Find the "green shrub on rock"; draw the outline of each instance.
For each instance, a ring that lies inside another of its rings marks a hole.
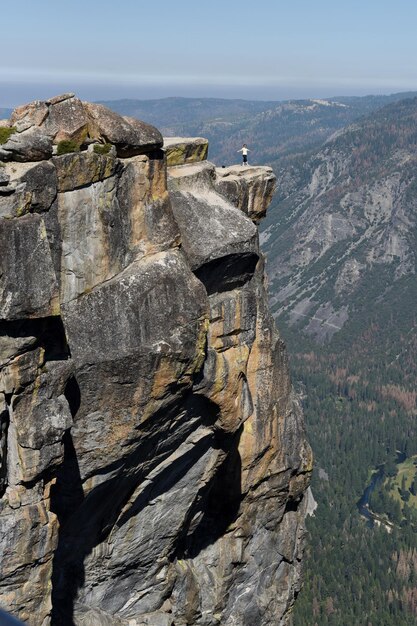
[[[104,144],[94,144],[93,149],[94,153],[101,155],[108,155],[112,147],[112,143],[106,143]]]
[[[7,142],[11,135],[15,133],[17,129],[14,127],[0,127],[0,144],[3,144]]]
[[[79,152],[80,148],[79,144],[72,140],[61,140],[57,145],[57,156],[75,152]]]

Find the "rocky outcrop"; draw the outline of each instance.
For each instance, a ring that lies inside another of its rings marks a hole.
[[[207,139],[197,137],[197,138],[169,137],[164,138],[164,148],[168,166],[174,166],[203,161],[203,160],[207,159],[208,151],[208,143]]]
[[[0,180],[0,474],[1,606],[30,625],[145,626],[289,624],[291,606],[298,589],[307,488],[312,454],[305,440],[300,410],[292,394],[285,351],[268,310],[263,263],[255,223],[265,210],[265,189],[270,189],[272,178],[268,168],[248,169],[234,181],[233,202],[223,193],[215,167],[203,159],[206,153],[167,169],[157,130],[65,95],[46,102],[36,102],[14,111],[11,122],[21,135],[36,128],[51,142],[76,139],[82,151],[21,163],[7,155]],[[105,155],[84,149],[92,140],[116,146]],[[246,204],[249,188],[252,210]]]
[[[52,143],[57,144],[63,141],[72,141],[79,149],[93,142],[110,143],[115,146],[118,156],[127,157],[145,153],[162,147],[163,143],[162,136],[156,128],[133,118],[122,117],[101,105],[81,101],[71,93],[58,96],[47,101],[35,101],[14,110],[10,119],[10,126],[16,130],[7,142],[0,147],[0,157],[4,160],[35,161],[47,158],[52,155]]]
[[[244,212],[257,224],[266,214],[267,209],[272,199],[275,188],[275,176],[271,168],[267,167],[257,167],[231,166],[216,169],[216,175],[215,186],[217,191],[228,199],[232,204],[240,209]]]

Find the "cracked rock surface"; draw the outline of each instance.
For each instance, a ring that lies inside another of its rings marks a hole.
[[[1,169],[0,194],[0,605],[31,626],[75,624],[79,626],[243,626],[289,624],[291,606],[299,589],[306,497],[313,458],[305,439],[302,416],[290,384],[286,352],[269,312],[256,223],[265,211],[274,185],[269,168],[247,168],[244,173],[230,173],[229,186],[206,159],[205,141],[176,138],[167,144],[173,165],[169,167],[158,130],[64,94],[47,102],[36,102],[15,110],[9,124],[17,128],[14,148],[0,146]],[[64,138],[79,141],[80,151],[53,157],[50,146]],[[45,152],[19,140],[26,133],[44,137]],[[116,147],[107,154],[98,154],[86,147],[105,140]]]

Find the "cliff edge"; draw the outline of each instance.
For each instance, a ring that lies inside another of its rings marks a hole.
[[[0,604],[31,626],[76,624],[86,626],[259,626],[289,624],[292,603],[299,588],[300,561],[307,489],[312,460],[304,435],[302,418],[289,381],[286,352],[268,309],[263,258],[259,250],[257,221],[264,215],[275,185],[270,168],[216,168],[208,161],[206,140],[174,138],[165,142],[155,128],[66,94],[45,102],[35,102],[15,110],[10,120],[2,125],[0,177],[0,539],[1,543]]]

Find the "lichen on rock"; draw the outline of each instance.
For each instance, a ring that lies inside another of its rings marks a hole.
[[[0,604],[31,626],[63,625],[234,626],[289,624],[291,606],[300,586],[300,563],[311,459],[300,410],[291,388],[285,349],[268,309],[263,260],[256,226],[270,199],[275,181],[269,167],[222,172],[206,161],[207,141],[176,138],[163,153],[159,130],[65,94],[44,102],[35,102],[15,110],[10,121],[20,138],[32,133],[49,146],[42,155],[28,142],[1,146],[0,155],[6,163],[0,184],[0,523],[2,554]],[[51,145],[63,140],[78,141],[82,151],[53,157]],[[87,147],[94,141],[115,146],[102,155]]]

